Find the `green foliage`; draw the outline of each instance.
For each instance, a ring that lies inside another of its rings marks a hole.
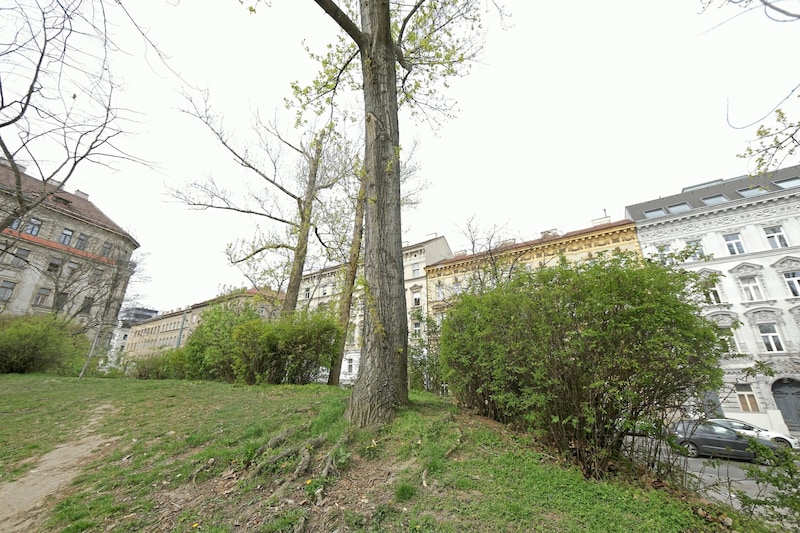
[[[721,384],[722,373],[718,362],[728,348],[716,325],[700,316],[698,306],[706,282],[696,273],[622,252],[577,263],[562,261],[559,265],[532,271],[519,270],[507,284],[483,293],[464,294],[449,312],[442,326],[441,355],[449,386],[462,402],[497,420],[519,423],[543,433],[566,455],[570,454],[589,476],[601,476],[619,459],[626,431],[620,422],[671,410],[707,390],[716,390]]]
[[[77,326],[64,321],[50,314],[42,315],[8,316],[0,315],[0,373],[58,372],[68,374],[80,368],[83,361],[90,348],[90,342],[85,334]]]
[[[260,318],[256,309],[248,303],[236,302],[231,302],[214,306],[203,313],[201,322],[187,341],[185,346],[189,378],[224,381],[232,383],[235,377],[233,356],[234,352],[234,343],[233,332],[236,327],[246,322]]]
[[[750,447],[761,459],[758,464],[751,464],[742,466],[748,478],[755,480],[759,490],[755,496],[739,490],[735,491],[744,511],[756,514],[779,526],[782,531],[800,532],[800,467],[798,461],[800,457],[796,451],[789,449],[775,451],[751,438]]]
[[[328,365],[336,352],[337,340],[342,333],[339,325],[332,315],[325,313],[297,312],[281,316],[277,321],[250,320],[239,325],[233,330],[233,370],[237,382],[248,384],[271,383],[306,384],[312,382],[317,376],[321,368]]]
[[[442,385],[444,380],[439,355],[439,342],[440,326],[433,318],[425,316],[419,311],[415,311],[412,316],[412,320],[420,322],[422,326],[420,335],[414,335],[410,338],[408,353],[408,371],[410,387],[413,390],[422,390],[440,395],[444,392]]]
[[[188,372],[187,354],[185,349],[179,348],[162,351],[136,360],[130,376],[140,379],[186,379]]]

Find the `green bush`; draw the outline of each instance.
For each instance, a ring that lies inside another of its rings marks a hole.
[[[52,314],[42,315],[8,316],[0,315],[0,373],[57,372],[67,374],[75,373],[75,368],[79,371],[90,348],[90,341],[79,326],[68,323]]]
[[[462,402],[497,420],[522,424],[546,435],[564,454],[573,457],[588,476],[601,476],[618,460],[626,432],[622,420],[638,420],[644,415],[676,408],[704,390],[716,390],[721,383],[720,359],[728,347],[717,326],[700,315],[698,306],[705,283],[697,274],[624,252],[576,263],[566,263],[533,271],[519,270],[509,282],[481,294],[464,294],[449,311],[441,329],[441,358],[450,388]]]
[[[182,348],[175,348],[153,354],[135,360],[132,365],[131,376],[138,379],[186,379],[188,376],[188,367],[187,363],[186,350]]]
[[[233,332],[234,361],[233,368],[237,382],[248,384],[266,383],[273,384],[287,383],[294,384],[306,384],[315,380],[322,368],[328,366],[336,350],[337,340],[342,333],[337,321],[327,313],[307,313],[298,311],[281,317],[275,321],[270,322],[257,319],[245,322],[236,327]]]
[[[238,302],[230,302],[211,307],[203,312],[201,322],[188,339],[185,346],[187,363],[187,378],[231,382],[235,381],[234,362],[234,346],[233,331],[239,325],[252,320],[260,319],[257,310],[250,304]]]

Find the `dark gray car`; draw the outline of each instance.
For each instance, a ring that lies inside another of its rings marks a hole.
[[[687,420],[676,422],[671,428],[670,433],[674,438],[676,443],[684,447],[689,457],[707,456],[714,457],[739,459],[751,461],[756,458],[755,452],[749,450],[751,437],[744,436],[730,429],[709,421]],[[765,439],[755,438],[762,445],[776,451],[781,448],[775,443]]]

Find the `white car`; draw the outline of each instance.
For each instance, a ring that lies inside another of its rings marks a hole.
[[[800,449],[800,442],[797,438],[762,428],[740,420],[725,418],[709,419],[710,421],[731,429],[743,435],[757,437],[770,440],[784,447],[790,447],[794,449]]]

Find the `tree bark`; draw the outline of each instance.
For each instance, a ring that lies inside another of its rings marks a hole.
[[[339,302],[338,316],[343,333],[338,342],[336,356],[332,362],[327,385],[339,385],[340,377],[351,313],[352,298],[358,267],[363,236],[364,220],[364,212],[366,200],[366,177],[362,175],[359,181],[359,187],[356,200],[356,205],[353,224],[353,232],[346,271],[342,286],[342,292]]]
[[[364,344],[358,373],[347,412],[348,420],[358,428],[391,421],[399,406],[408,402],[407,375],[407,323],[403,276],[401,224],[398,110],[396,88],[396,64],[395,49],[391,34],[390,0],[361,0],[362,38],[359,43],[363,80],[366,143],[365,147],[366,189],[364,274],[366,279],[365,296],[366,303]]]

